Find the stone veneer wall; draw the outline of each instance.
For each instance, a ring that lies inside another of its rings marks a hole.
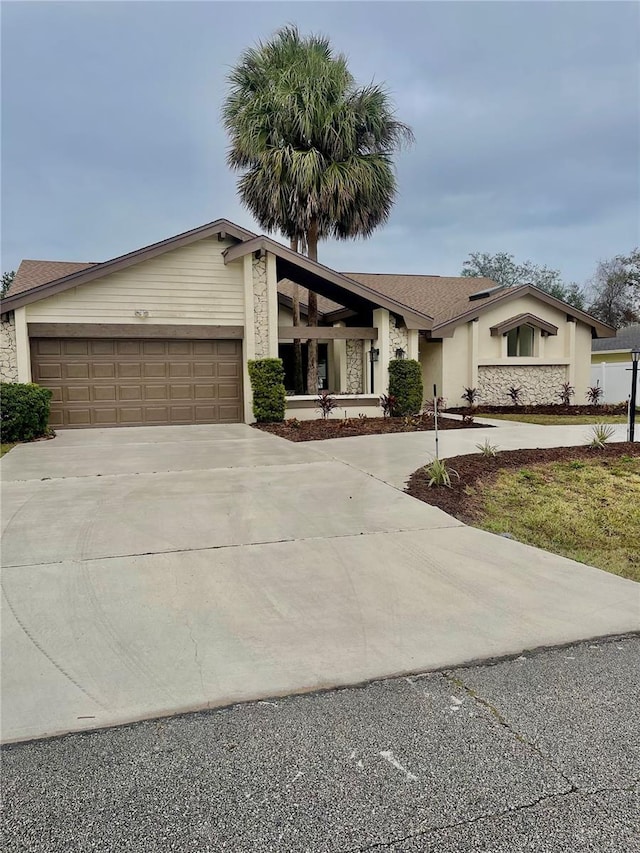
[[[269,357],[269,316],[268,293],[266,258],[252,259],[254,302],[255,352],[255,359]]]
[[[353,394],[360,394],[364,392],[363,381],[363,364],[364,344],[363,340],[348,340],[346,342],[346,363],[347,383],[346,392]]]
[[[507,392],[511,385],[522,389],[521,402],[526,405],[559,403],[557,395],[562,384],[567,381],[567,368],[563,365],[545,365],[537,366],[513,365],[478,366],[478,377],[479,403],[487,405],[510,405],[510,399]]]
[[[2,315],[0,326],[0,380],[4,382],[17,382],[18,378],[17,360],[16,353],[16,343],[15,324],[14,313]]]
[[[392,315],[390,315],[389,330],[389,336],[390,358],[394,359],[396,350],[400,348],[405,351],[405,358],[408,351],[408,331],[406,327],[397,325],[397,319]]]

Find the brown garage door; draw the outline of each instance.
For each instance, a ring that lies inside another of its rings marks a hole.
[[[34,338],[31,343],[33,381],[52,390],[51,421],[52,427],[89,427],[213,423],[235,423],[243,420],[242,385],[242,346],[240,341],[230,340],[86,339]]]

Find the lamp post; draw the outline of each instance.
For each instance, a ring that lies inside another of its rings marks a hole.
[[[637,394],[638,364],[640,360],[640,347],[634,347],[631,353],[632,359],[632,379],[630,405],[629,422],[629,438],[630,442],[634,442],[636,404]]]

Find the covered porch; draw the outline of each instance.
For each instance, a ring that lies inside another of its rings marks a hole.
[[[431,328],[432,318],[422,315],[354,280],[265,237],[259,237],[228,249],[224,255],[227,263],[244,257],[246,286],[246,310],[245,348],[247,358],[278,357],[283,359],[287,376],[287,416],[302,419],[318,417],[316,406],[318,393],[323,390],[340,397],[339,411],[349,416],[379,413],[379,397],[388,391],[388,363],[394,358],[418,359],[419,331]],[[293,341],[301,340],[304,350],[312,339],[318,341],[320,355],[318,388],[305,395],[294,395],[289,366],[292,357]],[[307,291],[317,293],[319,306],[318,326],[306,326]],[[293,326],[291,309],[293,289],[297,283],[300,293],[302,326]]]

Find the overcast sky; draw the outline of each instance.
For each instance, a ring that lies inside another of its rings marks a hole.
[[[469,251],[503,251],[560,269],[566,281],[585,281],[599,259],[628,251],[640,242],[639,102],[640,4],[623,2],[354,2],[350,3],[80,2],[7,2],[2,9],[2,270],[16,268],[22,258],[102,261],[223,216],[254,230],[257,226],[235,198],[235,177],[225,166],[226,139],[219,120],[227,72],[243,49],[286,23],[296,22],[303,32],[324,32],[349,58],[352,71],[360,82],[385,82],[395,98],[398,116],[414,128],[417,144],[397,159],[400,194],[389,223],[368,240],[321,244],[320,261],[342,270],[457,275]]]

